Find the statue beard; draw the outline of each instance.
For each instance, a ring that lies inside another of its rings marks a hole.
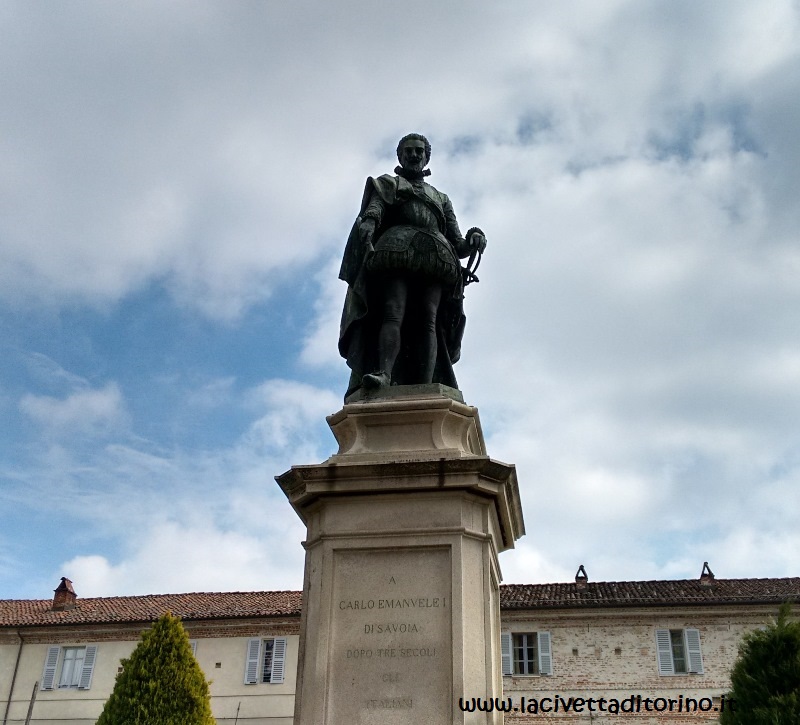
[[[397,166],[394,170],[396,174],[410,181],[423,179],[423,178],[431,175],[431,171],[428,169],[423,169],[419,171],[404,168],[401,166]]]

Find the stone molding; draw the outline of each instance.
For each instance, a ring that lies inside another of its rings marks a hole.
[[[477,409],[445,396],[413,395],[399,398],[386,398],[370,402],[348,403],[338,412],[326,418],[339,445],[339,451],[328,460],[333,464],[345,457],[349,460],[369,460],[379,458],[383,460],[388,456],[395,460],[417,460],[486,455]]]

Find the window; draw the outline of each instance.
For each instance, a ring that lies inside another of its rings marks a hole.
[[[63,656],[59,686],[60,688],[69,687],[78,687],[85,657],[85,647],[65,647],[63,650]]]
[[[269,683],[278,684],[284,682],[284,669],[287,639],[283,637],[276,637],[263,639],[255,638],[248,641],[245,669],[245,684]]]
[[[538,635],[534,633],[526,634],[516,633],[512,635],[512,647],[513,669],[516,674],[527,675],[531,675],[538,674]]]
[[[549,632],[534,632],[518,633],[501,633],[502,670],[504,675],[552,675],[551,637]]]
[[[41,690],[51,690],[55,688],[65,688],[90,689],[94,665],[96,660],[97,646],[91,645],[87,646],[74,646],[66,647],[52,646],[48,648],[40,686]]]
[[[656,629],[656,637],[659,674],[664,675],[695,674],[703,674],[703,667],[700,643],[700,635],[698,629]]]

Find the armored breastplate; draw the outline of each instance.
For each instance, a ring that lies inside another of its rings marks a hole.
[[[428,204],[415,198],[413,198],[403,203],[399,215],[401,224],[407,224],[428,231],[435,232],[439,230],[437,219],[435,214]]]

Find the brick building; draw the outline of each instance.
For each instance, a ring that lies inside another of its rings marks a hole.
[[[581,567],[574,583],[502,586],[500,603],[505,697],[516,707],[529,711],[506,714],[506,723],[604,723],[715,723],[742,634],[767,623],[783,601],[800,599],[800,578],[762,579],[716,579],[706,565],[699,580],[590,582]],[[0,600],[0,725],[22,725],[31,708],[31,722],[40,725],[88,725],[95,722],[111,690],[122,659],[131,653],[142,630],[167,610],[183,618],[198,660],[211,683],[212,709],[219,725],[292,725],[301,607],[300,592],[203,593],[94,598],[79,598],[66,578],[50,600]],[[465,706],[471,706],[470,693],[463,693]],[[622,712],[613,714],[615,701]]]
[[[533,698],[553,710],[559,696],[559,711],[506,715],[506,723],[601,723],[608,725],[627,723],[716,723],[742,636],[747,632],[765,625],[776,615],[780,602],[800,600],[800,578],[766,579],[716,579],[706,564],[698,580],[605,582],[590,583],[581,569],[574,584],[514,585],[501,587],[501,614],[504,648],[504,693],[518,708],[524,695],[527,710]],[[579,705],[580,712],[564,712],[570,698],[606,698],[603,713],[598,702]],[[614,701],[620,706],[620,713],[609,712]]]

